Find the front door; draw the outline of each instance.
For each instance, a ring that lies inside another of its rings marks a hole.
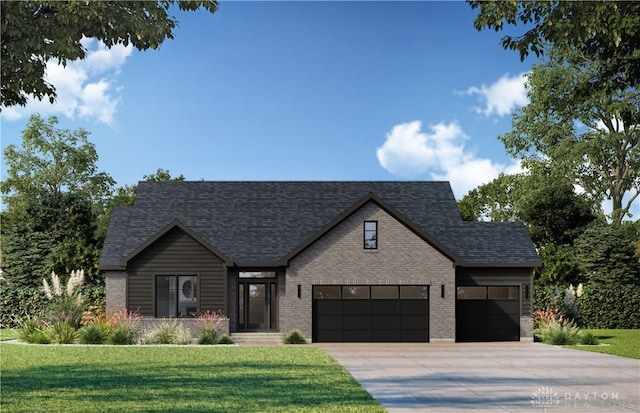
[[[242,280],[238,282],[238,331],[264,331],[277,330],[277,290],[275,281],[267,281],[265,280],[255,281]]]

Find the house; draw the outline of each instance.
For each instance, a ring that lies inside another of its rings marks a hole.
[[[345,342],[532,341],[532,270],[541,263],[523,223],[463,222],[448,182],[139,182],[134,206],[114,208],[99,265],[105,273],[108,312],[121,307],[139,311],[148,321],[173,316],[186,322],[199,312],[220,310],[228,317],[228,332],[287,332],[296,328],[315,342]]]

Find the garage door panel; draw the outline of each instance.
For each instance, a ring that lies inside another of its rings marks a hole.
[[[426,329],[428,326],[428,320],[425,316],[421,315],[417,315],[413,316],[402,315],[400,318],[400,329]]]
[[[365,330],[348,330],[344,329],[343,332],[343,342],[371,342],[371,332],[369,329]]]
[[[342,310],[343,314],[370,314],[370,300],[343,300],[343,305]]]
[[[371,300],[371,310],[372,314],[398,314],[399,310],[399,304],[398,300]]]
[[[458,286],[458,296],[456,302],[456,341],[518,341],[520,333],[520,311],[519,286],[471,286],[477,294],[471,295],[467,294],[470,290],[469,286]],[[485,292],[481,291],[484,287]]]
[[[317,327],[320,329],[342,329],[342,317],[339,315],[331,316],[333,315],[324,315],[316,317]]]
[[[371,317],[372,324],[372,328],[377,329],[392,329],[397,330],[399,325],[399,320],[397,315],[389,316],[385,316],[375,315]]]
[[[315,300],[316,310],[318,314],[331,314],[340,315],[342,312],[342,300]]]
[[[351,292],[343,286],[336,286],[336,291],[340,291],[342,299],[337,299],[333,296],[326,298],[325,290],[314,292],[313,307],[313,340],[321,342],[428,342],[429,310],[429,303],[426,297],[427,286],[413,286],[407,291],[402,290],[400,286],[371,286],[361,285],[358,289],[358,296],[349,293],[346,297],[344,291]],[[420,288],[420,294],[406,295],[416,288]]]
[[[370,329],[370,315],[344,315],[342,319],[342,325],[343,329]]]
[[[424,314],[428,312],[428,300],[400,300],[400,312],[403,314]]]
[[[374,328],[371,333],[372,342],[398,342],[400,338],[399,337],[397,329],[388,329],[384,330]]]

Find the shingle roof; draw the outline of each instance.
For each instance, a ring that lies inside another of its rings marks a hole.
[[[539,265],[539,261],[524,227],[520,224],[473,225],[462,221],[450,185],[446,182],[366,181],[254,182],[209,182],[139,182],[134,207],[115,207],[112,215],[99,266],[104,269],[121,267],[124,259],[168,225],[177,220],[235,263],[252,264],[280,263],[293,251],[346,211],[371,194],[402,216],[459,264],[498,264]]]

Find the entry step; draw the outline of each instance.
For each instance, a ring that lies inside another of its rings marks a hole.
[[[259,332],[238,332],[230,334],[236,344],[241,345],[283,345],[284,335],[285,334],[277,332],[273,333]]]

